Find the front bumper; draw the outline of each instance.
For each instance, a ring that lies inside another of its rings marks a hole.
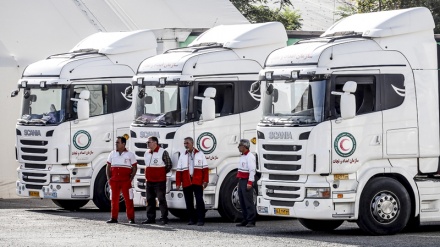
[[[72,187],[70,183],[50,183],[47,185],[43,185],[41,189],[32,188],[29,184],[25,184],[17,180],[16,183],[16,193],[18,196],[27,197],[41,198],[56,199],[72,199]]]
[[[316,219],[336,219],[332,216],[333,214],[333,203],[332,199],[316,199],[312,198],[297,202],[293,202],[293,206],[283,206],[271,205],[271,200],[265,200],[262,196],[258,196],[257,199],[258,204],[257,209],[258,214],[262,215],[271,216],[293,217],[297,218]]]

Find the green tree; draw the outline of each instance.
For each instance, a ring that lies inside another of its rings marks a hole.
[[[355,13],[363,13],[380,11],[401,9],[415,7],[424,7],[428,8],[431,12],[433,16],[435,24],[434,33],[440,33],[440,0],[356,0],[352,1],[348,0],[341,0],[344,4],[337,12],[340,16],[345,17],[351,15]]]
[[[276,21],[280,22],[284,25],[287,30],[297,30],[301,28],[300,18],[300,14],[296,11],[291,9],[290,7],[293,7],[292,3],[288,0],[230,0],[233,5],[252,23],[260,23],[265,22]],[[270,3],[273,7],[274,5],[278,8],[269,8],[268,6]]]

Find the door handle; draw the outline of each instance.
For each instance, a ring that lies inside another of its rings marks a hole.
[[[373,135],[372,141],[371,139],[370,145],[375,146],[380,145],[381,143],[381,137],[378,135],[374,136]]]
[[[234,135],[232,136],[231,137],[231,143],[233,144],[237,144],[238,143],[237,138],[237,137],[238,136]]]
[[[109,132],[105,134],[104,141],[106,142],[110,142],[111,140],[111,132],[110,134]]]

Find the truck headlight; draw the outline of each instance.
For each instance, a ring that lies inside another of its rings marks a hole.
[[[311,187],[306,189],[306,198],[330,198],[330,188],[328,187],[315,188]]]
[[[51,175],[51,182],[54,183],[69,183],[70,181],[70,175]]]

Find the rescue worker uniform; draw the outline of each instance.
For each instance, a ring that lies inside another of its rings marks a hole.
[[[204,153],[194,148],[192,152],[186,151],[185,154],[181,155],[177,164],[176,179],[176,186],[182,185],[187,211],[188,211],[190,220],[188,224],[193,225],[196,221],[199,226],[204,225],[205,217],[205,206],[203,196],[203,183],[209,183],[209,171],[207,162]],[[194,196],[196,200],[196,210],[194,210]]]
[[[252,186],[255,180],[256,166],[255,156],[248,150],[241,155],[238,168],[237,177],[239,179],[238,186],[238,194],[243,216],[243,221],[238,225],[245,226],[255,226],[256,216],[256,211],[253,199],[253,190],[252,188],[248,190],[247,187],[248,184]]]
[[[114,150],[108,155],[107,165],[111,167],[111,175],[109,183],[111,190],[111,218],[114,220],[118,220],[119,204],[121,190],[125,201],[126,209],[126,213],[128,220],[134,222],[134,214],[133,195],[133,191],[130,191],[132,187],[131,175],[133,166],[136,167],[137,165],[137,161],[135,155],[131,152],[126,149],[121,153],[117,152],[119,151]]]
[[[156,197],[159,202],[159,206],[161,213],[161,220],[163,224],[168,224],[168,211],[167,202],[165,197],[166,191],[166,175],[171,169],[172,164],[168,152],[161,147],[157,146],[155,150],[150,149],[144,153],[144,157],[146,169],[145,172],[146,181],[147,213],[147,221],[141,223],[155,223],[156,215]]]

